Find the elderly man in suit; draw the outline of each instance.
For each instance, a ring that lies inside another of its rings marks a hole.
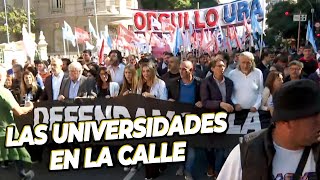
[[[71,99],[75,99],[81,97],[96,97],[96,91],[95,80],[93,79],[88,78],[82,75],[83,70],[82,65],[78,62],[72,62],[69,66],[68,68],[69,72],[69,78],[63,80],[63,81],[61,85],[60,94],[58,98],[58,100]]]
[[[40,100],[47,100],[51,101],[54,100],[58,100],[58,97],[60,93],[60,89],[63,79],[65,79],[67,78],[67,74],[64,73],[62,68],[63,66],[63,62],[61,59],[57,58],[53,58],[51,61],[51,66],[52,74],[46,78],[45,83],[44,81],[45,88],[40,98]]]
[[[233,104],[231,98],[233,91],[233,82],[228,78],[223,75],[226,67],[225,60],[219,57],[211,61],[210,65],[213,75],[208,77],[202,82],[200,90],[200,95],[203,106],[204,107],[214,112],[225,111],[230,113],[234,111]],[[214,148],[216,149],[211,149],[207,152],[207,156],[209,164],[208,169],[207,175],[216,177],[221,169],[225,160],[225,149]]]

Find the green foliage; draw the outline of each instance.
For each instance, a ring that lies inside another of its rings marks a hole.
[[[143,9],[160,10],[174,10],[189,9],[191,6],[191,1],[189,0],[141,0],[141,4]]]
[[[207,8],[216,6],[219,4],[214,0],[191,0],[193,10],[194,9],[198,8],[197,7],[197,2],[199,2],[199,8]]]
[[[21,37],[22,29],[24,23],[27,27],[28,22],[27,13],[24,9],[17,8],[8,6],[7,9],[7,15],[9,31],[10,37]],[[5,18],[5,12],[4,10],[0,12],[0,32],[4,34],[6,33]],[[30,15],[31,19],[31,27],[34,28],[35,26],[35,13],[33,12],[32,11]]]
[[[197,2],[199,2],[200,9],[201,8],[206,8],[216,6],[218,3],[214,0],[139,0],[140,1],[143,9],[162,10],[175,10],[192,9],[196,9],[197,7]]]
[[[298,33],[298,22],[293,22],[293,15],[297,15],[301,13],[302,14],[307,14],[307,19],[312,21],[312,16],[311,9],[314,8],[314,12],[313,16],[314,22],[320,21],[320,1],[317,5],[317,0],[298,0],[298,2],[294,3],[290,1],[279,2],[273,6],[271,11],[267,15],[267,23],[268,27],[266,40],[268,44],[277,44],[280,42],[275,40],[280,33],[284,39],[293,38],[297,39]],[[301,40],[305,39],[306,28],[307,22],[301,22],[301,29],[300,36]],[[285,12],[289,12],[288,16],[285,15]]]

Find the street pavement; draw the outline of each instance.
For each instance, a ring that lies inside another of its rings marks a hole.
[[[47,163],[49,161],[44,161],[44,162],[31,165],[33,170],[34,170],[36,175],[34,180],[144,180],[144,176],[145,172],[143,164],[139,167],[138,171],[134,172],[124,172],[123,168],[118,164],[113,167],[104,167],[97,169],[87,169],[73,170],[49,172]],[[197,158],[193,169],[196,176],[195,179],[198,180],[210,180],[205,174],[207,165],[204,153],[200,153]],[[170,163],[167,168],[165,172],[160,175],[156,180],[182,180],[185,178],[182,176],[177,176],[175,175],[181,163]],[[0,180],[18,180],[19,178],[17,177],[15,168],[12,164],[8,169],[4,169],[0,168]]]

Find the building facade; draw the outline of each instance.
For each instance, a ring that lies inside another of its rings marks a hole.
[[[62,35],[62,28],[65,20],[72,28],[77,27],[88,31],[88,19],[96,29],[96,22],[94,8],[94,0],[30,0],[30,7],[34,12],[35,10],[37,31],[32,33],[36,33],[42,30],[48,44],[48,55],[56,55],[63,54],[64,50]],[[97,13],[98,31],[100,32],[105,30],[105,26],[108,25],[109,33],[111,37],[115,37],[117,33],[117,25],[120,23],[127,27],[133,24],[132,19],[132,9],[138,9],[138,0],[96,0]],[[7,4],[11,6],[26,8],[27,10],[28,0],[7,0]],[[77,51],[77,47],[73,47],[70,42],[66,46],[68,52],[73,54]],[[80,51],[85,49],[85,45],[79,44]]]

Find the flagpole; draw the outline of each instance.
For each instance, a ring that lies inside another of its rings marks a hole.
[[[93,44],[93,40],[91,30],[90,32],[90,28],[89,27],[90,39],[90,43]],[[88,24],[90,24],[90,18],[88,16]]]
[[[300,10],[299,17],[299,22],[298,27],[299,25],[298,29],[298,33],[297,46],[297,50],[299,48],[300,42],[300,31],[301,27],[300,29],[301,23],[301,12]]]
[[[69,44],[69,40],[67,40],[67,52],[70,59],[72,59],[70,57]]]
[[[99,37],[98,23],[97,14],[96,0],[94,0],[94,12],[95,16],[96,28],[97,36]]]
[[[64,52],[64,56],[66,57],[66,48],[65,39],[63,39]]]
[[[78,57],[80,54],[78,42],[77,36],[76,38],[76,42],[78,55],[77,53]],[[77,32],[75,27],[75,34],[76,36],[76,32]]]
[[[7,13],[7,6],[6,8],[7,4],[6,6],[6,0],[4,0],[5,15],[6,30],[7,36],[7,43],[9,44],[10,43],[9,36],[9,30],[8,28],[9,24],[8,26]]]
[[[27,9],[28,13],[27,11],[28,15],[28,29],[30,35],[31,33],[31,25],[30,12],[30,0],[27,0]]]

